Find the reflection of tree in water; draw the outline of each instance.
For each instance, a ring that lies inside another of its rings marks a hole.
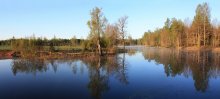
[[[48,70],[47,64],[46,64],[44,60],[37,60],[33,59],[29,60],[23,59],[15,59],[17,60],[13,60],[12,65],[12,71],[15,76],[18,72],[31,73],[35,74],[34,75],[38,72],[43,72]]]
[[[95,98],[101,98],[103,92],[107,91],[110,89],[109,82],[109,77],[112,76],[114,77],[122,83],[124,84],[128,84],[127,75],[126,65],[125,60],[125,56],[122,57],[118,55],[114,55],[116,56],[101,57],[97,56],[92,56],[80,58],[70,59],[48,60],[30,59],[19,59],[13,60],[12,65],[12,70],[15,76],[18,73],[33,73],[34,75],[37,73],[45,72],[50,69],[51,69],[56,73],[59,68],[60,63],[61,64],[67,64],[72,70],[73,74],[76,74],[79,70],[81,73],[85,70],[82,69],[86,66],[88,70],[89,78],[89,82],[87,86],[90,91],[91,91],[91,95]]]
[[[89,76],[90,80],[88,85],[88,89],[90,89],[92,96],[97,99],[101,98],[101,94],[106,91],[109,90],[108,77],[110,75],[106,74],[108,73],[102,70],[100,70],[104,68],[102,67],[105,63],[106,60],[102,58],[98,57],[93,57],[95,58],[90,58],[92,59],[91,62],[87,61],[87,63],[86,63],[89,69]]]
[[[56,71],[57,73],[58,65],[55,60],[48,60],[52,67],[55,73]]]
[[[216,76],[220,75],[220,54],[214,53],[213,53],[210,51],[184,51],[171,49],[161,48],[148,48],[142,52],[146,60],[147,59],[148,61],[152,60],[155,60],[157,63],[162,64],[164,65],[164,69],[167,76],[171,76],[173,77],[177,75],[183,75],[186,77],[192,76],[194,80],[194,84],[197,91],[205,92],[208,86],[209,79],[212,77],[218,77]]]
[[[126,67],[124,61],[125,63],[124,58],[121,58],[117,56],[113,56],[109,57],[92,57],[82,60],[86,65],[89,69],[89,73],[90,81],[88,85],[88,87],[90,90],[93,97],[97,99],[101,98],[102,93],[109,90],[110,88],[110,87],[108,83],[109,81],[109,77],[112,75],[116,75],[116,77],[120,82],[124,84],[128,84],[126,72],[125,67]]]
[[[116,60],[122,61],[118,63],[122,63],[118,65],[120,66],[118,67],[121,67],[121,69],[116,69],[119,70],[119,74],[121,75],[117,75],[117,77],[121,83],[122,82],[124,84],[128,84],[128,82],[127,77],[128,79],[127,75],[127,71],[126,73],[127,69],[127,68],[125,60],[125,53],[123,53],[123,57]]]
[[[132,56],[136,54],[137,50],[135,49],[127,49],[127,52],[129,56]]]

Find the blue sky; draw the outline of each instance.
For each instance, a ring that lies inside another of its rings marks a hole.
[[[200,3],[207,2],[211,8],[211,15],[212,19],[220,19],[220,12],[219,14],[220,6],[220,0],[0,0],[0,39],[5,39],[12,38],[13,35],[17,38],[24,37],[28,37],[34,34],[38,37],[44,37],[51,38],[55,36],[59,38],[70,38],[74,36],[74,35],[78,38],[86,38],[89,32],[88,27],[86,23],[91,18],[89,14],[92,8],[97,7],[102,8],[104,14],[107,18],[110,23],[115,23],[121,16],[128,15],[128,25],[127,29],[129,34],[134,38],[140,38],[146,30],[153,30],[162,27],[166,18],[173,18],[173,17],[184,20],[184,19],[188,18],[192,20],[195,13],[196,6]]]

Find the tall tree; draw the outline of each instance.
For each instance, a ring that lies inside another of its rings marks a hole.
[[[184,31],[184,25],[182,21],[180,20],[178,20],[174,18],[172,20],[171,28],[171,32],[172,46],[175,47],[173,46],[178,47],[180,47],[182,44],[183,35]]]
[[[196,10],[196,14],[193,21],[192,27],[193,31],[195,34],[197,42],[197,46],[201,47],[200,46],[202,43],[204,47],[205,45],[206,47],[207,42],[209,45],[210,41],[211,28],[210,19],[210,11],[209,7],[207,3],[202,3],[204,4],[200,4],[198,5]]]
[[[211,39],[209,37],[211,29],[210,16],[210,9],[207,3],[203,3],[203,5],[202,4],[203,7],[202,8],[203,12],[202,10],[203,24],[203,30],[204,28],[203,33],[204,37],[203,38],[203,43],[205,44],[203,44],[205,47],[206,43],[208,43],[211,41],[206,41]]]
[[[115,45],[116,47],[119,39],[119,32],[118,28],[116,24],[108,24],[106,27],[105,34],[105,38],[107,46],[107,47],[111,49],[111,48],[115,48]]]
[[[172,39],[170,30],[171,24],[171,20],[168,18],[167,18],[164,24],[164,28],[163,26],[164,31],[163,32],[166,42],[165,46],[169,46],[168,47],[172,46],[172,40],[170,39]]]
[[[191,22],[189,18],[188,18],[184,20],[184,40],[183,40],[184,42],[184,46],[191,46],[189,44],[192,40],[193,39],[189,37],[191,36],[189,35],[191,31],[190,32],[191,28],[190,30]]]
[[[219,46],[220,42],[220,26],[217,19],[215,19],[214,21],[213,19],[212,26],[212,30],[213,28],[212,35],[212,46],[215,47],[219,47],[220,45]]]
[[[118,21],[118,26],[120,35],[122,40],[123,46],[124,50],[125,48],[125,39],[127,30],[126,32],[127,24],[127,22],[128,16],[123,16],[125,17],[121,17]]]
[[[103,35],[107,20],[106,19],[103,15],[102,10],[100,8],[96,7],[91,11],[90,16],[91,14],[91,18],[87,23],[90,29],[90,33],[89,38],[91,40],[95,43],[96,43],[96,47],[97,45],[99,55],[102,55],[101,40],[102,35]]]

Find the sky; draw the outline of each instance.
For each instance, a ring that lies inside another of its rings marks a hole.
[[[69,39],[75,36],[78,38],[86,38],[89,33],[89,29],[86,22],[90,19],[90,11],[95,7],[102,8],[103,14],[107,18],[109,23],[113,23],[117,22],[120,17],[124,16],[128,16],[127,33],[134,38],[140,38],[146,31],[150,30],[152,31],[163,26],[166,19],[174,17],[178,19],[184,20],[188,17],[191,21],[195,14],[195,10],[197,5],[204,2],[208,3],[211,9],[211,19],[220,19],[220,0],[0,0],[0,40],[3,40],[11,38],[14,36],[15,38],[28,37],[32,36],[33,34],[37,37],[41,37],[52,38],[55,36],[58,38],[65,38]]]

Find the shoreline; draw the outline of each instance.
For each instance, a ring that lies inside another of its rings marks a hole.
[[[184,51],[210,51],[214,53],[220,53],[220,47],[179,47],[181,48],[176,48]]]
[[[194,47],[196,46],[188,47],[168,47],[154,46],[146,46],[144,47],[149,47],[162,48],[175,49],[183,51],[209,51],[216,52],[220,53],[220,47]]]
[[[0,53],[0,59],[6,59],[21,58],[31,58],[35,59],[33,58],[44,59],[51,59],[66,58],[74,58],[85,57],[96,56],[100,56],[95,52],[70,52],[66,51],[66,52],[61,51],[55,52],[41,51],[37,52],[33,55],[22,56],[21,54],[13,51],[7,50],[1,50]],[[116,53],[106,52],[102,54],[104,55],[102,56],[111,56],[116,55]]]
[[[100,56],[95,52],[75,52],[61,51],[53,52],[43,51],[39,51],[34,54],[36,55],[30,55],[23,57],[25,56],[20,55],[20,54],[10,50],[0,50],[0,59],[5,59],[22,58],[33,58],[46,59],[50,59],[67,58],[76,58],[83,57],[96,56]],[[157,48],[163,48],[174,49],[179,50],[185,52],[189,52],[206,51],[211,51],[213,53],[220,53],[220,47],[175,47],[177,48],[169,47],[171,48],[167,47],[154,47]],[[118,50],[118,51],[113,53],[111,52],[107,52],[103,53],[104,55],[102,56],[112,56],[122,52],[124,52],[119,49]],[[149,46],[144,46],[147,47],[151,47]]]

